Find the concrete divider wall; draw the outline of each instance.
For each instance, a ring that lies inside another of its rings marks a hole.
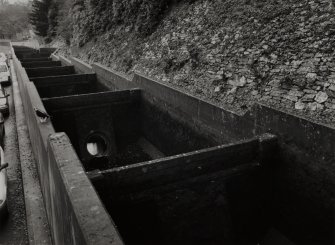
[[[52,60],[55,61],[61,61],[62,65],[63,65],[67,66],[72,65],[71,61],[63,56],[59,56],[52,54],[51,57]]]
[[[48,219],[54,244],[123,244],[123,243],[111,219],[100,200],[86,175],[81,163],[78,158],[67,136],[63,133],[56,134],[50,121],[45,123],[41,123],[34,110],[35,107],[41,110],[45,109],[34,84],[30,82],[26,73],[12,49],[14,65],[16,70],[20,91],[23,102],[30,137],[34,153],[38,167],[39,176]]]
[[[95,63],[93,64],[92,65],[93,71],[96,72],[97,76],[99,82],[108,88],[112,90],[123,90],[136,87],[137,86],[133,83],[131,78],[120,74],[100,64]]]
[[[133,77],[127,77],[99,64],[95,63],[91,65],[97,75],[98,81],[113,90],[120,90],[134,88],[139,88],[143,90],[142,95],[143,99],[154,105],[159,104],[159,107],[170,114],[174,118],[195,130],[203,132],[216,141],[222,143],[228,142],[232,139],[245,139],[252,136],[252,132],[253,122],[248,120],[244,120],[237,114],[233,112],[224,110],[212,104],[199,99],[193,96],[184,93],[136,73]]]
[[[73,65],[74,65],[76,73],[94,73],[93,69],[91,68],[93,67],[88,64],[76,58],[72,57],[70,57],[70,60]]]
[[[44,47],[39,49],[40,53],[48,53],[53,52],[57,49],[55,48],[48,48]]]
[[[245,117],[255,117],[255,123],[256,135],[266,131],[281,135],[286,141],[293,142],[300,148],[313,155],[322,158],[322,157],[333,158],[335,157],[335,128],[331,126],[313,122],[309,120],[294,115],[289,113],[274,109],[262,104],[256,104],[249,113]]]
[[[136,87],[143,89],[143,97],[152,104],[158,104],[161,106],[173,116],[185,123],[196,130],[204,131],[212,138],[218,142],[223,143],[238,139],[244,139],[252,137],[252,132],[253,122],[249,120],[245,120],[239,115],[233,112],[223,109],[205,101],[199,99],[191,95],[186,94],[139,74],[135,74],[133,80],[132,80]]]

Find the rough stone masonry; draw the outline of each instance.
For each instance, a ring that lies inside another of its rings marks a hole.
[[[102,34],[79,49],[76,43],[80,38],[80,23],[74,28],[74,37],[71,48],[72,54],[90,62],[100,62],[118,71],[129,73],[136,70],[197,96],[233,110],[243,112],[254,102],[261,102],[324,122],[335,123],[335,70],[334,53],[335,31],[335,10],[330,0],[297,0],[269,1],[265,3],[258,1],[245,1],[199,0],[191,3],[182,2],[174,7],[166,14],[157,28],[151,35],[144,37],[133,34],[132,27],[113,26],[114,29]],[[62,52],[70,52],[69,47],[65,47]],[[80,14],[84,16],[85,12],[81,10]]]

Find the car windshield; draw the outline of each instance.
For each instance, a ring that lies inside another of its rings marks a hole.
[[[0,106],[6,105],[7,104],[7,100],[4,98],[0,98]]]
[[[0,65],[0,72],[7,72],[7,67],[4,65]]]
[[[4,92],[1,88],[0,90],[0,106],[6,105],[7,102],[7,98],[6,100]]]

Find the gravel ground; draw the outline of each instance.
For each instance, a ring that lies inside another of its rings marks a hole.
[[[10,164],[7,170],[8,176],[8,201],[9,217],[7,222],[4,228],[0,233],[0,244],[28,244],[27,230],[26,223],[25,205],[24,201],[22,181],[21,170],[19,158],[19,152],[15,119],[15,111],[14,109],[12,87],[6,88],[6,92],[11,95],[9,99],[10,116],[6,118],[5,125],[5,129],[6,133],[4,143],[5,141],[5,153],[6,161]]]

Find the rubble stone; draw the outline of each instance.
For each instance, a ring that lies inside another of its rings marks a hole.
[[[327,101],[328,97],[327,93],[323,92],[321,92],[321,91],[317,93],[315,97],[315,101],[321,104],[321,103],[325,103],[323,102]]]

